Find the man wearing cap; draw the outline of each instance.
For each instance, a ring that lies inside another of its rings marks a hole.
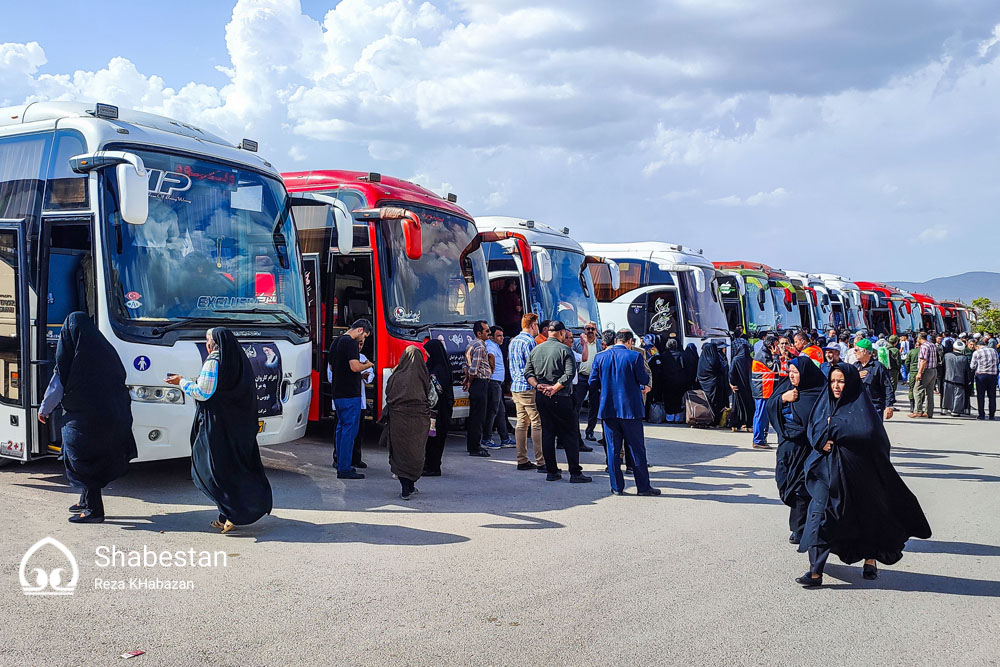
[[[895,397],[888,371],[875,357],[874,346],[868,338],[860,338],[855,345],[855,353],[857,360],[854,365],[859,370],[862,381],[868,388],[870,398],[877,412],[887,420],[892,418]]]
[[[536,402],[542,425],[543,455],[546,463],[547,481],[557,481],[562,479],[556,460],[556,441],[557,437],[565,452],[572,483],[585,483],[593,480],[584,474],[579,462],[579,448],[580,440],[578,418],[574,418],[575,403],[572,392],[572,381],[576,373],[576,363],[572,351],[566,344],[566,327],[561,321],[553,320],[549,325],[546,342],[540,344],[531,351],[524,372],[524,379],[537,390]]]
[[[891,335],[888,339],[887,355],[888,361],[888,370],[894,394],[898,387],[901,369],[901,356],[899,346],[899,336],[895,335]]]
[[[821,364],[820,368],[826,377],[829,377],[830,369],[841,361],[840,347],[837,342],[830,342],[823,348],[825,357],[825,361]]]

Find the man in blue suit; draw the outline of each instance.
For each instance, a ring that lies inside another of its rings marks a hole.
[[[615,337],[615,345],[596,355],[590,376],[590,385],[597,385],[600,390],[600,416],[612,438],[605,437],[612,492],[618,495],[624,495],[624,478],[621,468],[621,458],[623,443],[628,447],[634,461],[634,476],[639,496],[658,496],[661,492],[650,485],[643,430],[644,406],[643,395],[650,390],[650,378],[639,352],[632,349],[634,338],[629,330],[618,331]]]

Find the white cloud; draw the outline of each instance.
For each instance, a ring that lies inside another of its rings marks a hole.
[[[710,257],[742,256],[783,266],[793,249],[746,235],[746,229],[863,224],[876,241],[832,260],[823,244],[794,246],[796,266],[858,275],[876,265],[891,274],[920,262],[940,273],[990,261],[997,238],[961,252],[886,256],[881,248],[909,228],[941,250],[962,241],[936,221],[961,220],[987,225],[1000,200],[990,178],[1000,143],[995,127],[995,101],[1000,95],[1000,8],[987,1],[918,4],[894,0],[883,3],[754,3],[637,0],[629,12],[599,0],[554,0],[543,7],[530,0],[343,0],[321,17],[304,15],[298,0],[238,0],[224,34],[231,62],[218,68],[228,79],[224,86],[205,85],[206,73],[192,72],[189,84],[170,88],[156,72],[143,72],[119,53],[107,52],[108,65],[96,71],[47,71],[44,42],[0,44],[0,98],[9,105],[35,99],[99,99],[191,121],[230,138],[254,137],[281,168],[344,168],[419,175],[416,182],[441,184],[439,192],[455,191],[472,212],[511,213],[570,225],[581,239],[603,239],[615,214],[655,204],[656,216],[630,216],[626,232],[634,241],[661,237],[666,222],[675,241],[703,248]]]
[[[918,238],[922,243],[935,243],[945,240],[949,235],[949,230],[945,227],[941,225],[934,225],[936,226],[925,228],[919,233]]]

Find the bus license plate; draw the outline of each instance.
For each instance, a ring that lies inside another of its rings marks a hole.
[[[466,398],[458,398],[454,400],[453,407],[469,407],[469,398],[465,397]]]
[[[259,420],[258,423],[258,433],[260,433],[264,432],[265,428],[265,424],[263,420]]]

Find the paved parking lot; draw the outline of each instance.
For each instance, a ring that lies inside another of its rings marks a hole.
[[[1000,525],[996,508],[1000,478],[1000,424],[952,419],[891,421],[895,464],[923,504],[935,536],[912,544],[903,560],[873,583],[861,580],[860,568],[830,564],[825,588],[807,592],[791,582],[808,564],[787,542],[787,509],[778,502],[773,477],[774,453],[750,450],[749,435],[666,426],[646,427],[653,482],[665,492],[661,498],[611,497],[600,450],[582,457],[593,484],[546,483],[542,474],[515,471],[513,449],[483,460],[467,457],[460,436],[449,442],[442,478],[422,479],[415,500],[402,502],[381,448],[366,446],[368,480],[340,482],[329,465],[330,445],[311,439],[264,451],[276,510],[257,525],[223,537],[207,528],[214,510],[191,484],[186,460],[137,465],[105,494],[109,521],[99,526],[70,526],[65,508],[75,500],[54,460],[1,469],[0,593],[6,618],[0,663],[50,665],[119,664],[119,654],[134,649],[146,651],[129,665],[370,664],[374,665],[587,664],[781,665],[996,664],[1000,659]],[[79,561],[79,582],[73,596],[23,596],[17,573],[25,550],[46,535],[61,541]],[[121,551],[224,552],[227,564],[215,567],[99,567],[101,548]],[[194,590],[128,589],[132,580],[190,582]],[[96,580],[124,582],[125,590],[95,589]]]

